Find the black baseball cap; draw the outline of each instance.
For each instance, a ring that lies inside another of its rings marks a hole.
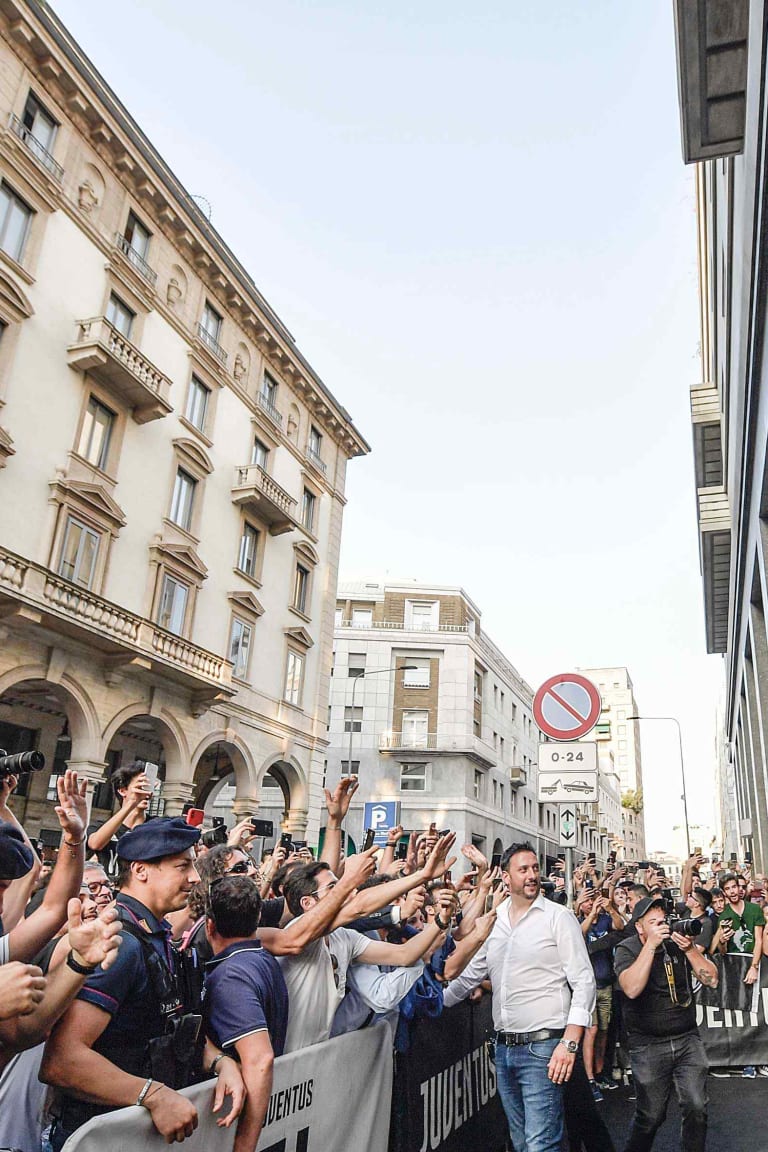
[[[659,907],[664,908],[665,904],[662,897],[650,895],[639,900],[634,909],[632,914],[631,923],[635,923],[654,907]]]

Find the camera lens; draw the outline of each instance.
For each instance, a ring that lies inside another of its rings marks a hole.
[[[696,918],[690,918],[671,922],[670,927],[671,932],[675,932],[686,937],[696,937],[700,935],[702,930],[702,924],[700,920]]]
[[[0,749],[0,775],[17,775],[24,772],[42,770],[45,765],[45,756],[38,751],[31,751],[10,755]]]

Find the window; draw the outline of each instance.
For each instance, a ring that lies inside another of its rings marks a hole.
[[[516,795],[514,789],[512,789],[510,795],[510,811],[512,815],[515,815],[516,809]]]
[[[341,627],[343,623],[343,610],[344,609],[340,608],[335,609],[334,622],[334,627]]]
[[[187,472],[179,468],[176,475],[172,500],[170,519],[176,524],[185,530],[189,531],[192,520],[192,512],[197,481]]]
[[[257,437],[254,438],[251,463],[256,465],[266,472],[269,453],[269,448]]]
[[[346,776],[349,775],[359,775],[360,760],[341,760],[341,766],[342,774]]]
[[[493,805],[498,808],[498,794],[499,788],[497,780],[493,779],[492,782],[492,793]]]
[[[309,588],[310,574],[309,570],[299,563],[296,567],[294,587],[293,607],[298,611],[306,615],[309,601]]]
[[[31,208],[23,201],[3,182],[0,186],[0,248],[12,259],[17,262],[21,261],[28,233],[31,220],[34,214]]]
[[[427,791],[427,781],[428,765],[425,763],[413,763],[409,764],[403,763],[400,768],[400,791]]]
[[[58,571],[60,575],[84,588],[91,588],[100,539],[99,534],[90,529],[85,525],[72,517],[68,517],[63,540]]]
[[[233,665],[232,675],[240,680],[247,677],[252,637],[252,626],[235,617],[232,621],[229,650],[229,658]]]
[[[222,323],[222,316],[206,301],[203,311],[201,323],[201,328],[217,345],[221,333]]]
[[[22,124],[33,139],[26,141],[31,151],[35,152],[34,143],[38,144],[44,152],[51,153],[58,125],[32,92],[29,92],[22,117]]]
[[[240,571],[251,577],[255,576],[260,532],[250,524],[245,521],[243,528],[239,549],[237,566]]]
[[[195,376],[192,376],[189,387],[185,415],[188,422],[199,430],[204,430],[210,393],[210,389]]]
[[[475,799],[481,799],[483,790],[483,776],[481,771],[475,769],[473,777],[473,795]]]
[[[289,648],[287,660],[284,699],[295,706],[300,706],[303,669],[303,656]]]
[[[148,255],[151,234],[135,214],[131,211],[129,214],[124,236],[130,248],[140,257],[142,261],[145,261]]]
[[[372,609],[365,609],[353,608],[352,613],[352,626],[363,628],[372,626],[372,619],[373,613]]]
[[[179,635],[183,634],[189,589],[189,587],[166,573],[164,577],[158,611],[158,623],[162,628]]]
[[[412,659],[408,658],[408,667],[403,674],[403,687],[422,689],[421,688],[430,688],[430,661],[423,659]]]
[[[504,762],[505,750],[505,738],[500,736],[499,741],[499,757],[502,763]]]
[[[416,630],[430,630],[437,629],[439,625],[439,601],[426,602],[406,601],[405,622],[406,627]]]
[[[504,713],[505,703],[505,693],[502,689],[500,692],[500,710]]]
[[[425,710],[403,711],[402,720],[402,746],[409,748],[428,748],[428,727],[429,713]]]
[[[322,436],[318,429],[313,424],[310,428],[309,441],[309,449],[314,455],[319,457],[321,453],[322,440]]]
[[[344,732],[355,732],[360,733],[362,728],[363,710],[362,706],[355,706],[354,708],[350,707],[345,707],[344,712]]]
[[[483,676],[481,672],[475,670],[474,677],[474,699],[478,702],[482,702],[483,694]]]
[[[303,526],[309,531],[313,531],[314,525],[316,501],[316,497],[314,493],[305,487],[303,493],[301,518]]]
[[[95,398],[91,396],[88,402],[78,445],[78,454],[102,470],[106,468],[112,431],[116,415]]]
[[[128,340],[130,336],[133,322],[135,318],[135,314],[119,297],[112,293],[108,303],[106,318],[111,325]]]
[[[366,665],[366,655],[363,653],[350,653],[348,657],[348,676],[352,678],[364,676]]]
[[[275,407],[277,398],[278,385],[266,372],[262,380],[261,391],[261,395],[271,407]]]

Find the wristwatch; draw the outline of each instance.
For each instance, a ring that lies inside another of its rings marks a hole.
[[[559,1042],[559,1043],[564,1046],[569,1053],[575,1055],[578,1051],[578,1042],[574,1040],[568,1040],[562,1037]]]

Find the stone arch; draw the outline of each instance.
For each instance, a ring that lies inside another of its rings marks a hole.
[[[503,854],[504,848],[503,843],[501,839],[497,837],[494,841],[493,846],[492,852],[492,856],[499,855],[499,856]]]
[[[165,782],[188,781],[190,760],[186,738],[175,717],[163,709],[158,716],[150,713],[147,701],[138,701],[123,708],[110,721],[102,732],[101,747],[105,761],[110,744],[122,727],[132,720],[146,717],[157,727],[165,756]]]
[[[263,781],[268,772],[279,782],[282,791],[287,811],[298,809],[307,810],[309,794],[307,775],[295,757],[284,757],[278,753],[270,756],[264,761],[258,774],[258,788],[262,787]]]
[[[98,717],[94,704],[81,685],[65,674],[55,680],[50,678],[50,670],[42,665],[25,665],[11,669],[0,677],[0,700],[9,689],[27,682],[39,682],[48,686],[53,694],[59,695],[67,718],[73,749],[77,746],[78,758],[90,758],[98,749],[99,731]]]
[[[198,771],[201,761],[209,749],[220,746],[225,754],[231,770],[227,775],[233,775],[237,794],[241,796],[250,796],[257,788],[257,772],[250,749],[243,739],[237,734],[227,730],[218,730],[205,735],[193,751],[191,757],[191,765],[201,807],[205,806],[214,791],[218,791],[221,778],[215,781],[210,778],[198,780]]]

